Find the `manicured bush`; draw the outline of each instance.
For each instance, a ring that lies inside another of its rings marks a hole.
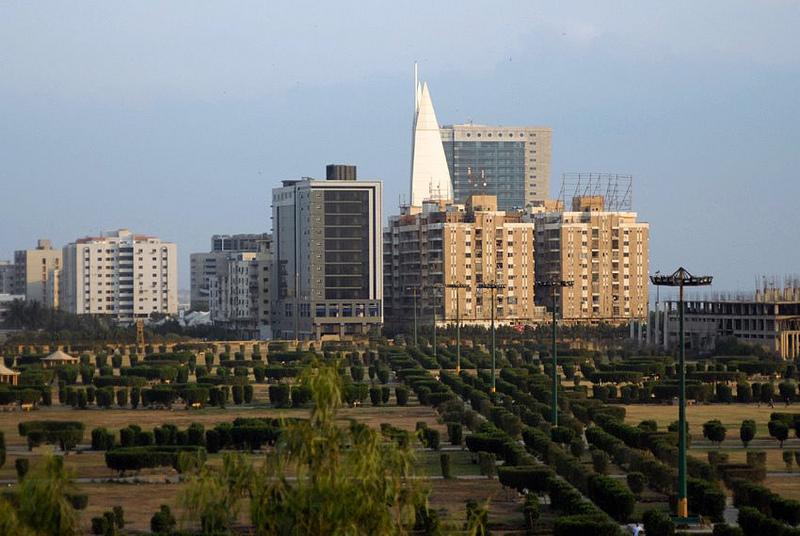
[[[91,436],[91,440],[92,450],[101,451],[107,450],[113,447],[114,443],[114,434],[110,433],[105,427],[92,429]]]
[[[554,472],[552,468],[546,465],[534,465],[532,466],[502,466],[498,468],[498,475],[500,483],[504,486],[512,488],[521,493],[526,489],[531,493],[545,493],[549,491],[549,479],[554,476]]]
[[[461,422],[447,422],[447,429],[449,442],[453,445],[461,445],[463,440],[463,428]]]
[[[756,432],[756,424],[754,420],[744,420],[740,427],[740,438],[742,442],[744,447],[747,448],[750,442],[754,439]]]
[[[490,479],[496,475],[497,470],[496,461],[496,457],[494,453],[480,451],[478,454],[478,464],[480,469],[480,473]]]
[[[270,401],[275,408],[287,408],[290,404],[290,386],[286,384],[277,384],[275,385],[270,385],[269,390],[269,395]]]
[[[586,515],[573,515],[569,516],[561,516],[555,519],[553,536],[572,536],[576,535],[587,536],[619,536],[620,532],[619,525],[601,517]]]
[[[168,466],[179,469],[179,461],[181,453],[188,453],[194,455],[202,462],[205,458],[205,449],[197,446],[138,446],[121,448],[106,451],[105,458],[106,464],[110,469],[122,472],[129,471],[140,471],[141,469]]]
[[[703,423],[703,436],[712,442],[717,443],[718,447],[721,446],[721,442],[726,438],[726,429],[719,419],[714,419]]]
[[[588,494],[594,503],[615,519],[623,523],[627,521],[633,512],[636,501],[635,495],[626,487],[617,480],[601,474],[596,474],[588,477]]]
[[[440,462],[442,474],[443,478],[447,479],[451,479],[451,455],[448,453],[441,453],[440,456]]]
[[[292,407],[299,408],[297,407],[302,407],[310,402],[312,393],[308,387],[304,385],[293,385],[291,388],[291,401]]]
[[[627,474],[626,480],[629,488],[635,495],[639,496],[644,490],[646,480],[644,473],[634,471]]]
[[[151,532],[159,534],[168,533],[172,531],[176,525],[176,520],[170,510],[169,506],[165,505],[161,505],[159,509],[151,518],[150,526]]]
[[[17,475],[17,479],[20,483],[28,472],[30,467],[30,462],[28,458],[19,457],[15,461],[15,468]]]
[[[404,386],[399,386],[395,388],[395,394],[398,407],[399,406],[406,406],[408,402],[409,392],[408,387]]]
[[[671,519],[665,514],[657,510],[652,509],[644,512],[642,517],[645,533],[649,536],[673,536],[675,533],[675,526]]]
[[[44,443],[51,444],[58,444],[62,450],[67,451],[73,448],[82,441],[85,427],[84,423],[73,421],[26,421],[18,424],[18,428],[19,434],[23,437],[27,437],[29,449]]]
[[[789,431],[789,427],[784,421],[780,420],[770,420],[768,423],[768,428],[770,436],[778,440],[781,448],[783,447],[783,443],[788,439]]]

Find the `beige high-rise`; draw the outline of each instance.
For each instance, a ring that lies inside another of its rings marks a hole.
[[[498,324],[522,325],[539,321],[545,316],[544,308],[535,306],[534,244],[535,240],[533,223],[523,223],[521,214],[498,211],[496,196],[473,196],[463,205],[449,205],[443,202],[425,202],[420,212],[392,216],[384,233],[384,294],[387,323],[408,324],[415,315],[414,303],[419,321],[429,324],[435,315],[439,324],[455,323],[458,313],[463,323],[489,326],[492,314],[492,290],[479,285],[487,283],[496,283],[503,286],[495,291],[495,319]],[[445,285],[454,283],[466,284],[466,288],[450,288]]]
[[[13,295],[24,295],[27,301],[37,301],[41,304],[54,308],[58,308],[58,294],[52,286],[51,271],[60,269],[62,262],[62,252],[52,248],[50,239],[39,239],[36,249],[16,251],[14,258]],[[48,303],[48,294],[53,298]]]
[[[637,221],[636,212],[605,211],[605,198],[599,196],[573,197],[571,211],[546,212],[533,215],[536,228],[536,251],[537,281],[572,280],[575,286],[558,289],[556,304],[561,317],[566,320],[618,323],[634,318],[646,318],[648,305],[648,260],[649,224]],[[537,301],[551,307],[550,288],[539,288]]]

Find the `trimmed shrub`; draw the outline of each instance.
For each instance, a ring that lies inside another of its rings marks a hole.
[[[278,384],[269,386],[269,398],[274,407],[279,408],[287,408],[290,404],[290,386],[286,384]]]

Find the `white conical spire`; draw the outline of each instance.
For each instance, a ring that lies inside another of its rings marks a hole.
[[[421,206],[423,201],[430,198],[452,200],[452,185],[442,143],[439,127],[428,88],[427,83],[420,85],[418,79],[415,84],[415,112],[413,128],[412,162],[411,171],[411,206]]]

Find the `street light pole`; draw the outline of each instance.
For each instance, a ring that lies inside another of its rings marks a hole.
[[[417,286],[406,287],[406,290],[413,290],[413,303],[414,311],[413,309],[414,329],[414,343],[415,347],[418,346],[417,333]]]
[[[460,348],[461,344],[460,333],[461,321],[460,323],[459,293],[459,289],[469,287],[469,285],[457,282],[444,285],[447,287],[455,289],[456,295],[456,312],[457,334],[457,367],[456,372],[460,375],[461,367],[461,355]]]
[[[556,345],[557,331],[556,300],[556,292],[558,288],[574,286],[573,280],[550,280],[548,281],[540,281],[535,284],[538,286],[551,289],[552,305],[552,350],[551,348],[552,358],[551,378],[552,384],[551,389],[552,393],[551,410],[551,425],[554,427],[558,425],[558,387],[557,364],[557,343]]]
[[[679,287],[679,397],[679,436],[678,469],[678,499],[677,518],[688,518],[687,463],[686,409],[685,356],[684,300],[684,286],[706,286],[711,284],[713,278],[709,276],[692,276],[685,268],[681,267],[669,276],[655,275],[650,277],[651,282],[657,286],[675,286]]]
[[[492,382],[491,389],[492,394],[496,392],[496,382],[495,373],[496,363],[495,359],[496,355],[495,332],[495,291],[498,289],[505,288],[506,285],[501,283],[492,282],[490,283],[481,283],[476,286],[479,288],[486,288],[491,289],[491,371],[491,378]]]

